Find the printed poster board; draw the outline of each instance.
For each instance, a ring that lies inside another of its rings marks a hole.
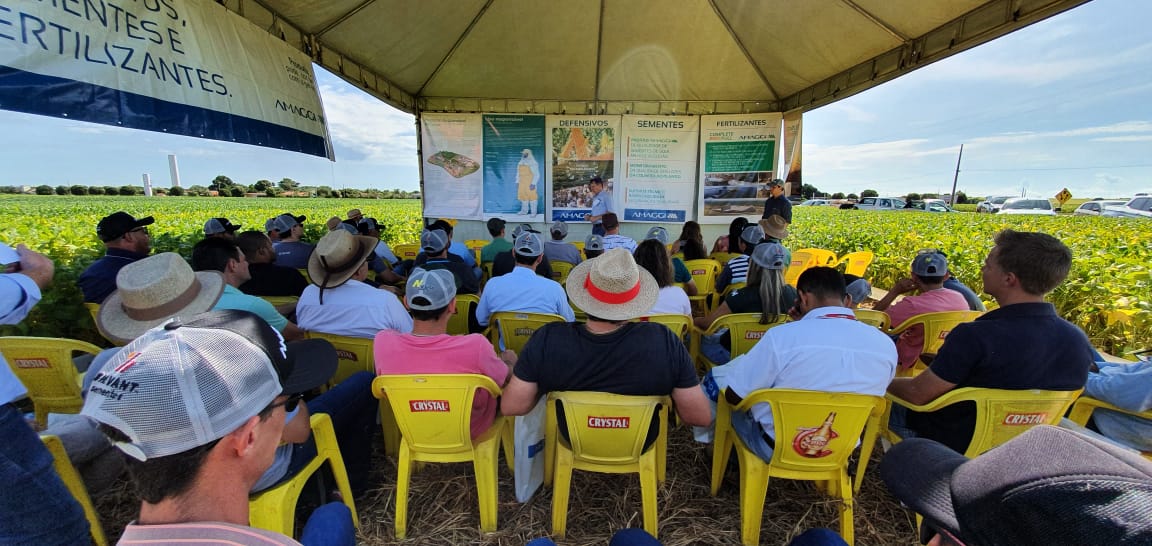
[[[422,168],[424,182],[423,191],[424,215],[432,218],[481,219],[481,202],[483,178],[483,156],[480,114],[458,114],[424,113],[420,115]]]
[[[613,195],[614,207],[620,211],[618,178],[616,172],[620,116],[547,116],[547,134],[549,141],[548,173],[551,221],[560,221],[585,223],[584,216],[590,212],[593,195],[589,188],[589,180],[594,176],[600,176],[606,184],[606,191]]]
[[[736,216],[743,216],[757,221],[763,213],[764,203],[768,196],[767,183],[777,177],[777,163],[782,117],[781,113],[701,116],[698,222],[711,224],[728,223]]]
[[[615,205],[623,210],[621,221],[635,222],[682,223],[695,217],[696,169],[700,118],[696,116],[639,116],[627,115],[623,117],[623,137],[622,144],[623,166],[621,190],[617,195],[623,195],[623,199]]]

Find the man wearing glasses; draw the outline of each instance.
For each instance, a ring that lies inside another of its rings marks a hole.
[[[299,393],[323,384],[331,371],[314,365],[306,355],[293,355],[276,331],[251,313],[230,310],[211,312],[174,320],[146,332],[105,363],[89,388],[82,414],[96,420],[104,431],[128,457],[129,474],[142,501],[138,519],[127,526],[120,544],[187,542],[233,544],[297,545],[290,537],[249,527],[249,490],[268,467],[281,440],[287,414],[298,409]],[[354,545],[355,532],[349,509],[342,503],[327,503],[313,512],[300,537],[304,544]]]
[[[107,250],[105,256],[95,261],[79,276],[78,283],[85,303],[102,303],[116,288],[116,276],[122,267],[145,257],[149,254],[151,241],[147,226],[154,223],[154,218],[150,216],[137,219],[125,212],[119,211],[101,219],[97,226],[97,235],[104,244]]]

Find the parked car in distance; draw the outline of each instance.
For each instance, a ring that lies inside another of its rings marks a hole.
[[[1124,205],[1106,207],[1101,211],[1100,216],[1113,217],[1123,217],[1152,218],[1152,196],[1139,196],[1130,200]]]
[[[825,199],[808,199],[798,204],[797,206],[826,206],[830,204],[830,201]]]
[[[1115,200],[1097,200],[1082,203],[1073,213],[1075,215],[1089,215],[1094,216],[1099,215],[1104,211],[1105,207],[1112,206],[1121,206],[1125,204],[1125,201]]]
[[[977,213],[997,213],[1006,200],[1012,198],[1011,196],[989,196],[983,201],[979,203],[976,209]]]
[[[1042,215],[1053,216],[1056,214],[1049,200],[1045,198],[1009,198],[1002,203],[998,214],[1007,215]]]
[[[860,199],[855,208],[863,210],[899,210],[905,208],[905,199],[897,197],[865,197]]]

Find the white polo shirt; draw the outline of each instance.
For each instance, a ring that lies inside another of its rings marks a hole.
[[[851,309],[840,307],[825,307],[812,310],[800,320],[769,329],[750,351],[729,363],[726,375],[728,385],[738,396],[745,397],[757,389],[782,388],[854,393],[883,396],[894,375],[897,361],[897,351],[893,341],[873,326],[857,321]],[[773,422],[770,405],[755,404],[750,412],[768,435],[774,437]]]

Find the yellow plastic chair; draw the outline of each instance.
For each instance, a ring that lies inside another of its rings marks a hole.
[[[657,482],[663,482],[666,462],[668,410],[672,400],[666,396],[628,396],[605,393],[568,391],[550,393],[547,408],[545,448],[546,480],[552,477],[553,493],[552,519],[553,535],[561,538],[565,535],[568,503],[573,469],[606,473],[638,473],[640,478],[644,529],[654,537],[658,536],[657,519]],[[562,405],[570,438],[566,443],[558,432],[556,403]],[[653,418],[658,419],[660,433],[651,447],[644,451],[645,440]]]
[[[493,313],[489,318],[489,339],[495,347],[499,348],[499,343],[503,339],[504,347],[520,354],[524,346],[535,331],[546,324],[553,322],[565,322],[565,318],[559,315],[543,313],[511,312],[504,311]]]
[[[791,286],[796,286],[799,276],[807,269],[815,266],[816,259],[814,255],[807,251],[798,251],[792,253],[791,263],[785,272],[785,283]]]
[[[731,283],[725,287],[720,297],[716,301],[716,305],[713,306],[713,309],[719,306],[719,303],[726,299],[729,294],[734,291],[746,288],[747,284],[746,282],[738,282],[734,283]]]
[[[300,268],[298,270],[305,279],[311,284],[312,282],[308,271],[307,268]]]
[[[464,242],[465,246],[473,253],[477,264],[481,263],[481,249],[491,242],[489,240],[479,239],[471,239]]]
[[[848,253],[841,257],[836,263],[836,268],[845,263],[844,273],[853,275],[864,278],[867,267],[871,264],[875,257],[873,251],[858,251]]]
[[[469,317],[472,311],[479,302],[479,296],[472,294],[457,294],[455,299],[456,303],[456,313],[450,317],[447,326],[447,333],[453,335],[467,335],[469,332]]]
[[[332,343],[337,352],[338,362],[337,369],[329,384],[334,385],[339,383],[351,375],[360,371],[369,371],[375,375],[373,340],[318,332],[308,332],[308,337],[312,339],[324,339]],[[391,456],[397,455],[400,441],[400,432],[389,407],[385,404],[380,404],[380,416],[386,455]]]
[[[35,418],[40,427],[46,426],[47,413],[78,414],[83,405],[81,390],[83,374],[77,371],[72,359],[76,351],[95,355],[103,349],[90,343],[72,339],[39,337],[0,337],[0,350],[11,369],[28,391],[33,402]]]
[[[684,262],[697,288],[697,294],[689,297],[694,314],[707,315],[709,311],[715,307],[717,299],[715,292],[715,280],[722,267],[720,263],[712,259],[703,259],[699,260],[689,260]]]
[[[740,471],[740,499],[742,543],[746,545],[758,545],[767,485],[770,477],[820,482],[823,490],[840,499],[840,535],[849,545],[854,543],[853,512],[853,487],[847,472],[848,458],[855,449],[858,440],[862,439],[858,478],[863,475],[866,462],[871,455],[886,405],[882,397],[850,393],[839,393],[786,389],[765,389],[751,393],[733,408],[722,393],[718,400],[710,491],[714,497],[719,490],[731,451],[735,448]],[[757,403],[770,403],[774,425],[775,448],[770,462],[766,462],[747,448],[731,427],[731,412],[747,411]]]
[[[768,329],[785,323],[790,318],[786,315],[778,315],[775,321],[767,324],[760,324],[761,313],[736,313],[719,317],[699,336],[709,336],[717,334],[721,329],[728,328],[731,344],[731,358],[747,353],[760,339]],[[700,354],[698,360],[703,371],[707,371],[717,364]],[[699,347],[700,343],[698,339],[695,346]]]
[[[575,241],[571,243],[571,244],[575,246],[580,252],[581,256],[585,255],[584,254],[585,246],[585,242],[583,241]]]
[[[353,523],[358,529],[360,525],[349,480],[329,414],[317,413],[310,416],[310,425],[317,452],[316,456],[291,478],[271,488],[252,495],[249,502],[251,526],[294,537],[296,508],[300,494],[311,477],[327,463],[345,504],[351,512]]]
[[[919,325],[924,329],[924,340],[920,355],[911,368],[898,368],[896,376],[905,377],[915,376],[926,369],[935,355],[943,344],[950,331],[960,324],[972,321],[983,313],[981,311],[955,311],[927,313],[911,317],[887,332],[890,336],[898,336],[909,329]]]
[[[892,394],[886,394],[890,401],[917,412],[932,412],[959,402],[972,401],[976,406],[975,429],[970,443],[964,455],[971,458],[1016,437],[1033,426],[1043,424],[1056,425],[1084,389],[1071,391],[1025,390],[1012,390],[966,387],[949,391],[935,400],[923,405],[914,405]],[[888,415],[882,420],[885,425],[885,436],[893,445],[903,439],[887,428]]]
[[[550,264],[552,271],[552,279],[559,283],[564,284],[574,265],[570,263],[556,260],[558,261],[551,261]]]
[[[890,327],[890,318],[885,312],[868,309],[855,309],[854,313],[858,321],[866,323],[876,327],[881,330],[887,331]]]
[[[1093,412],[1097,409],[1104,409],[1147,420],[1152,421],[1152,410],[1141,412],[1135,412],[1123,409],[1111,404],[1091,397],[1081,396],[1074,403],[1068,417],[1072,421],[1082,426],[1086,425]],[[1141,455],[1147,459],[1152,460],[1152,452],[1142,452]]]
[[[569,299],[569,304],[572,309],[574,313],[574,322],[581,323],[587,323],[587,314]]]
[[[811,255],[811,259],[813,260],[811,267],[824,266],[834,266],[837,262],[837,255],[833,252],[825,249],[815,248],[804,248],[795,252],[805,252]]]
[[[421,250],[420,245],[415,243],[406,243],[395,245],[392,249],[395,255],[401,260],[413,260],[417,257]]]
[[[83,304],[89,312],[92,318],[93,324],[97,324],[97,319],[100,309],[100,304],[94,303],[86,302]],[[104,339],[114,346],[119,347],[125,344],[105,337],[101,331],[100,336],[105,338]]]
[[[68,490],[81,506],[90,525],[90,532],[93,542],[98,546],[107,546],[108,542],[102,528],[101,522],[80,475],[71,462],[60,439],[54,435],[44,435],[40,437],[44,445],[52,455],[54,468]]]
[[[686,315],[676,314],[654,314],[635,319],[636,321],[657,323],[662,324],[672,330],[685,344],[695,362],[699,351],[696,344],[699,340],[692,334],[694,330],[692,318]]]
[[[723,252],[714,252],[710,254],[709,258],[716,261],[722,265],[726,264],[730,259],[743,255],[739,253]]]
[[[296,296],[258,296],[262,299],[270,303],[274,306],[278,306],[286,304],[296,304],[300,298]]]
[[[488,376],[468,374],[447,374],[443,375],[386,375],[377,377],[372,384],[373,394],[383,402],[387,399],[402,431],[397,470],[395,531],[398,540],[406,537],[408,492],[413,462],[451,463],[472,461],[476,478],[480,512],[481,531],[496,531],[498,499],[497,488],[498,452],[503,440],[506,463],[511,471],[513,465],[511,420],[497,414],[491,427],[475,440],[470,437],[470,421],[476,389],[484,389],[494,397],[500,397],[501,389]]]

